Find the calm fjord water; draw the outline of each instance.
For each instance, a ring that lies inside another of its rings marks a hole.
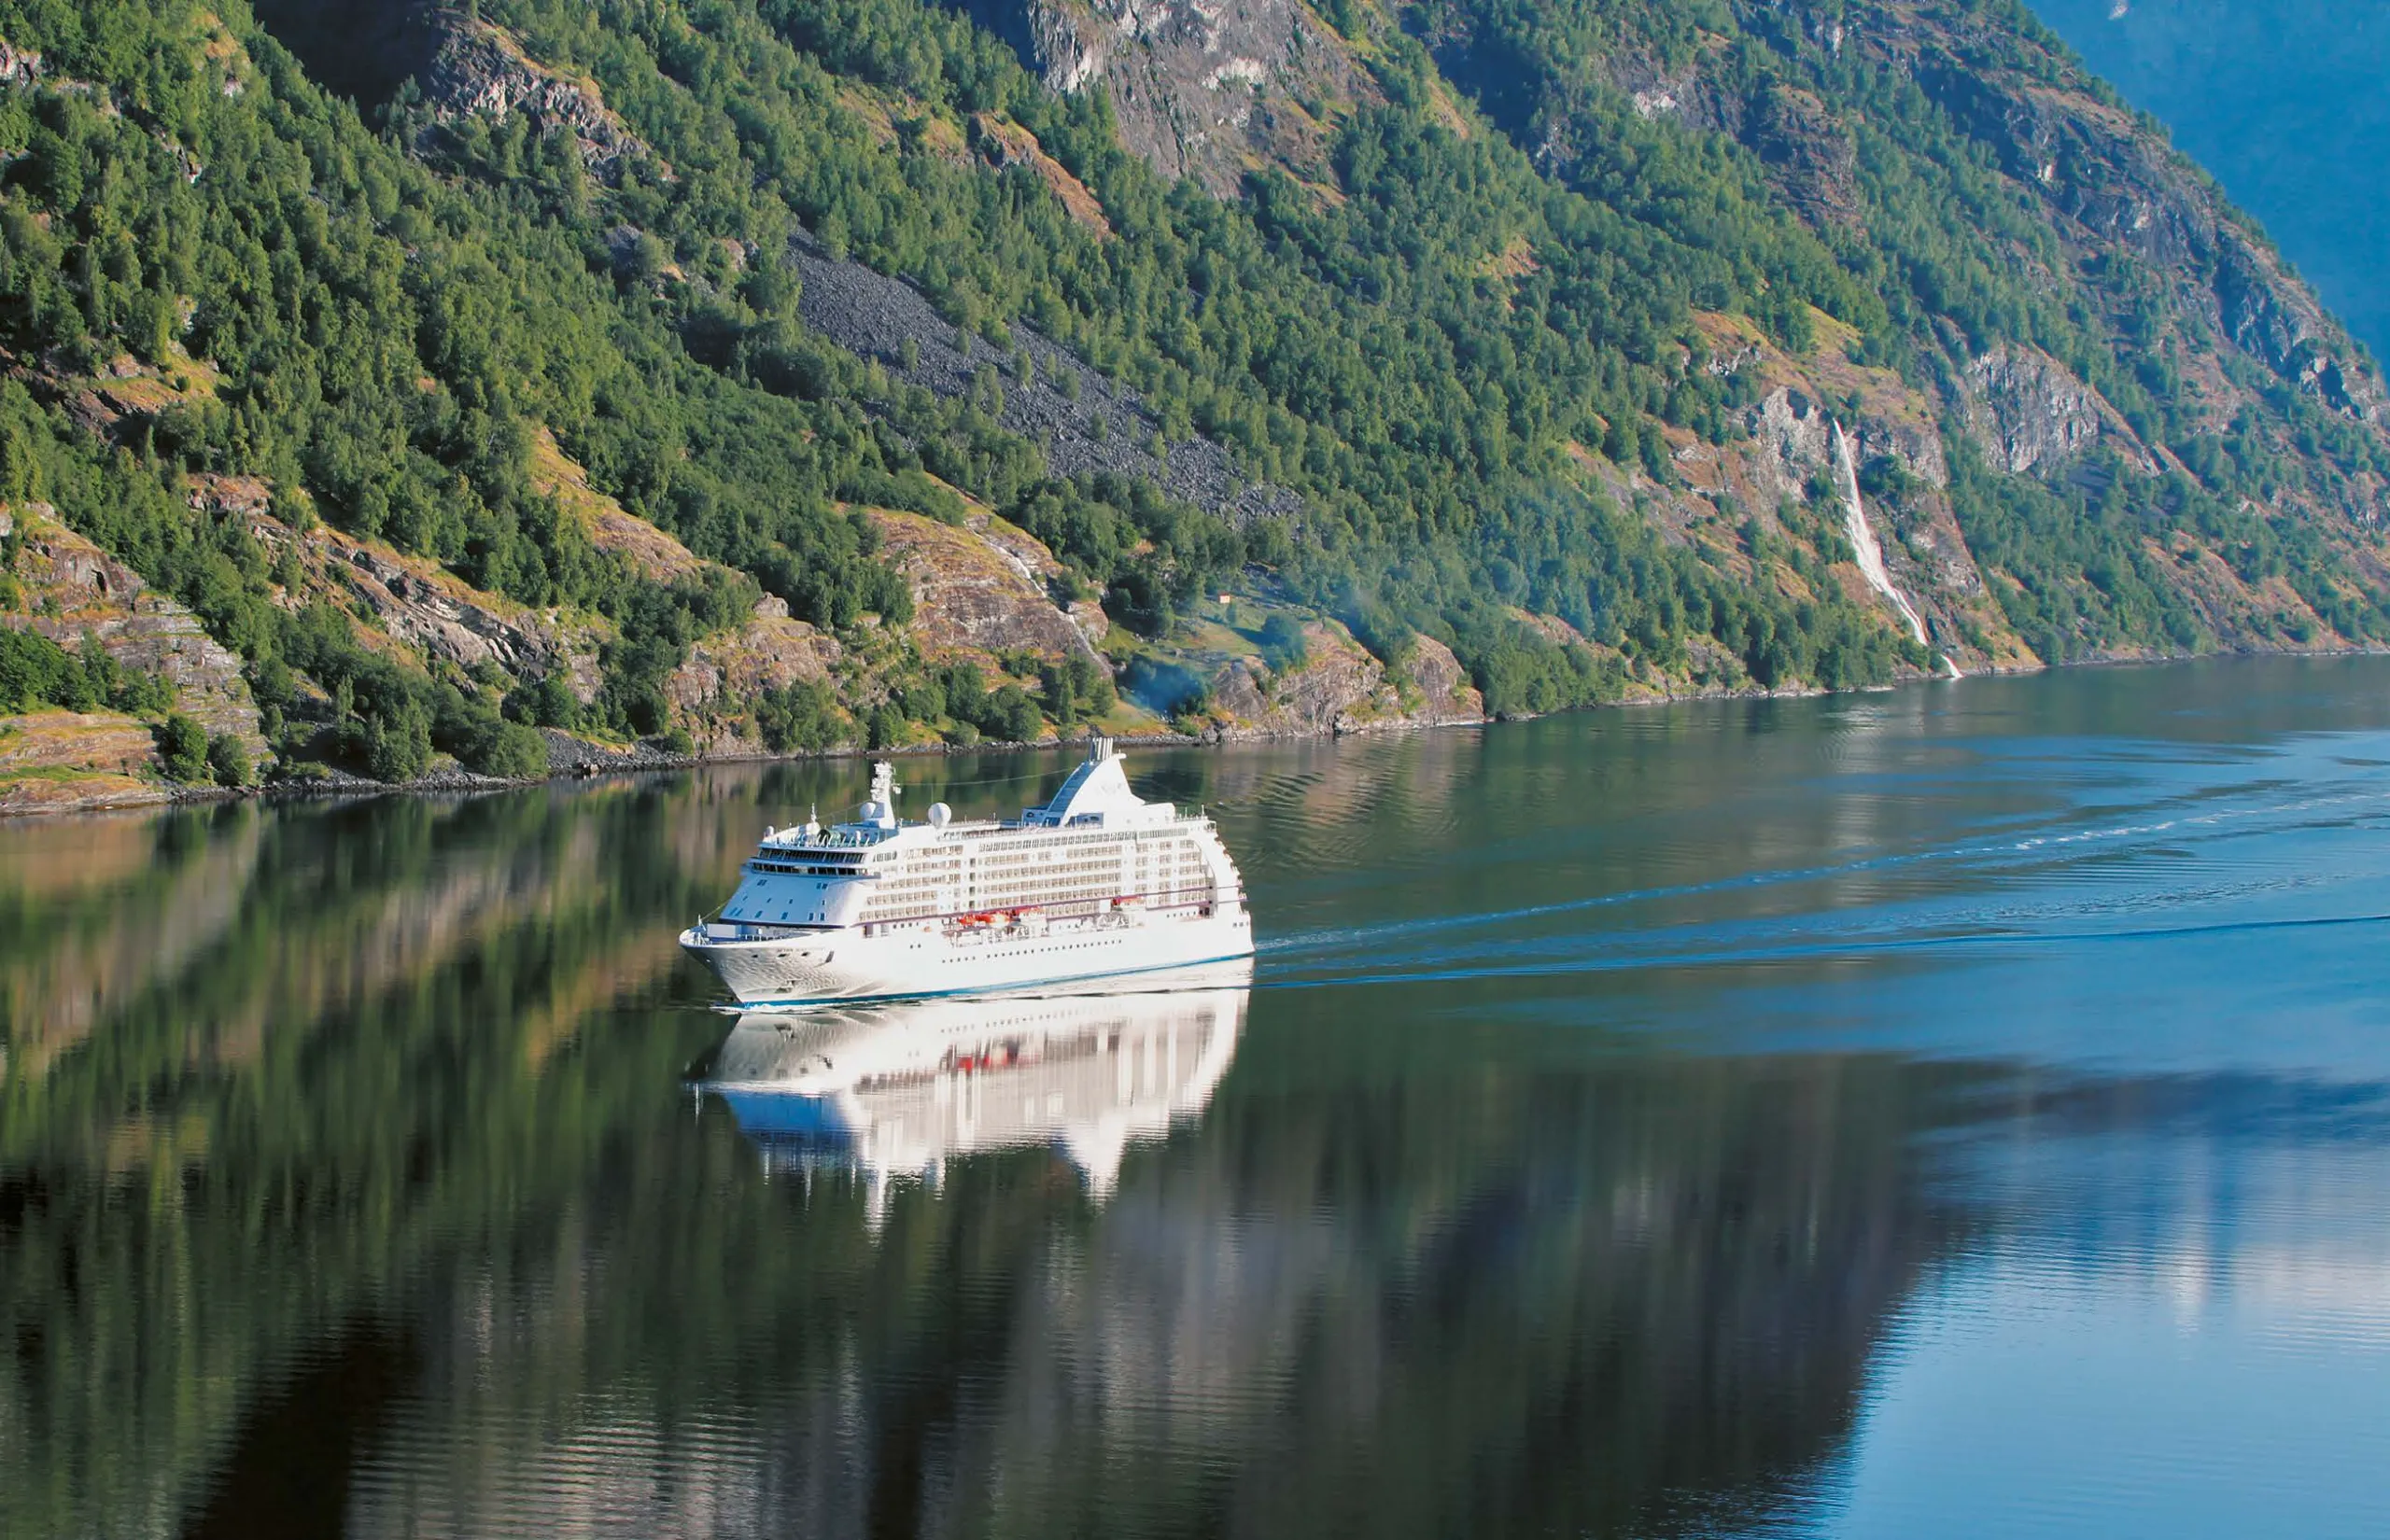
[[[1480,731],[1134,758],[1147,792],[1209,804],[1245,866],[1264,945],[1249,989],[1059,1001],[1009,1019],[946,1006],[736,1025],[671,944],[674,928],[722,896],[760,828],[860,796],[859,764],[758,767],[450,803],[403,800],[0,826],[0,1534],[2390,1534],[2390,661],[2250,662],[1942,685],[1845,699],[1602,713]],[[907,766],[911,805],[1015,808],[1062,763],[988,756]],[[841,1137],[784,1077],[855,1066]]]

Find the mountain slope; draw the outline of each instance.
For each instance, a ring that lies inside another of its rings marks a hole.
[[[2175,143],[2214,174],[2227,189],[2256,216],[2328,302],[2375,351],[2390,344],[2390,305],[2379,284],[2379,254],[2390,245],[2390,203],[2383,196],[2383,167],[2390,159],[2390,107],[2379,87],[2390,68],[2390,15],[2364,7],[2313,3],[2240,4],[2224,0],[2034,0],[2034,9],[2129,99],[2168,124]]]
[[[1147,13],[982,0],[966,15],[907,0],[266,5],[0,0],[5,501],[47,497],[68,523],[184,601],[244,659],[278,755],[404,777],[444,755],[519,771],[529,727],[778,748],[1069,730],[1113,693],[1062,610],[1100,595],[1118,682],[1190,727],[1284,721],[1249,703],[1332,653],[1290,640],[1331,616],[1399,677],[1437,678],[1448,648],[1495,710],[1543,709],[1630,694],[1867,684],[1909,672],[2242,647],[2344,647],[2386,634],[2380,374],[2239,214],[2016,7],[1878,2],[1673,7],[1594,0]],[[315,524],[445,572],[401,581],[579,642],[443,651],[350,579],[275,553]],[[959,525],[998,518],[1038,550],[1006,619],[958,654],[915,609],[967,543],[887,544],[905,516]],[[188,495],[208,476],[262,486],[269,513]],[[144,372],[182,385],[125,400],[77,382]],[[1865,575],[1853,544],[1881,546],[1890,595]]]

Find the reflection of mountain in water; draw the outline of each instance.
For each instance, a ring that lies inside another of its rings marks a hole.
[[[1239,989],[1211,995],[1214,1029],[1189,999],[1014,1003],[985,1015],[893,1013],[878,1030],[774,1048],[779,1024],[747,1019],[710,1068],[785,1063],[794,1088],[823,1056],[846,1085],[811,1093],[857,1132],[851,1143],[792,1114],[769,1129],[746,1108],[735,1145],[710,1100],[683,1141],[650,1140],[630,1187],[586,1206],[555,1252],[451,1301],[422,1380],[359,1468],[348,1532],[372,1534],[1364,1534],[1723,1533],[1779,1516],[1835,1457],[1852,1425],[1869,1351],[1921,1270],[1962,1243],[1967,1222],[1930,1201],[1907,1150],[1972,1077],[1864,1058],[1782,1064],[1593,1062],[1565,1049],[1523,1064],[1387,1053],[1404,1024],[1322,1015],[1303,991],[1265,993],[1200,1127],[1140,1154],[1100,1206],[1040,1151],[1101,1120],[1159,1131],[1173,1096],[1119,1098],[1118,1074],[1067,1078],[1103,1048],[1159,1054],[1175,1018],[1181,1066],[1221,1063],[1247,1008]],[[1030,1037],[1006,1013],[1060,1003],[1079,1025],[1047,1029],[1046,1066],[990,1073],[975,1142],[949,1138],[933,1093],[905,1070]],[[858,1147],[904,1118],[879,1196],[823,1174],[862,1165]],[[938,1184],[885,1182],[926,1164],[948,1157]],[[1005,1075],[1038,1075],[1030,1121]],[[752,1179],[759,1141],[774,1180]]]
[[[811,1173],[825,1164],[863,1175],[876,1225],[888,1181],[919,1178],[936,1185],[949,1158],[983,1150],[1051,1144],[1072,1160],[1098,1197],[1112,1192],[1128,1144],[1165,1134],[1173,1118],[1202,1109],[1228,1067],[1244,1017],[1252,965],[1247,962],[1128,982],[1113,992],[961,999],[798,1013],[745,1014],[711,1057],[707,1079],[771,1166]]]
[[[257,1532],[278,1505],[291,1532],[402,1535],[1664,1534],[1828,1527],[1889,1331],[1987,1257],[2019,1289],[2130,1276],[2134,1296],[2290,1303],[2344,1340],[2383,1333],[2385,1078],[2176,1073],[2200,1009],[2143,1013],[2165,1030],[2110,1035],[2120,1069],[2066,1069],[1929,953],[1771,955],[1764,944],[1877,904],[2016,903],[2017,872],[1876,864],[1869,850],[1945,850],[2121,793],[2114,756],[1975,779],[1962,717],[1904,698],[1723,707],[1521,730],[1159,757],[1157,789],[1184,802],[1229,797],[1270,916],[1269,987],[1198,1020],[1138,1025],[1156,999],[1009,1002],[724,1025],[669,937],[724,885],[762,825],[851,791],[835,765],[730,766],[684,780],[460,802],[246,808],[154,819],[89,859],[63,842],[0,859],[0,1534]],[[2241,718],[2118,673],[2044,682],[2013,737],[2123,730],[2223,762]],[[1045,772],[960,756],[922,764],[923,794],[986,808]],[[2309,1045],[2369,1042],[2355,1014],[2278,1029]],[[2331,720],[2285,682],[2247,707],[2294,725]],[[148,963],[132,958],[145,917],[196,903]],[[1953,777],[1959,806],[1884,790],[1893,773]],[[688,1097],[676,1073],[698,1053],[739,1095]],[[1968,701],[2024,700],[2024,687],[1982,680]],[[2335,803],[2314,838],[2352,844]]]

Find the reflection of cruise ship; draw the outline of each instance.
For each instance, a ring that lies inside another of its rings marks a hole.
[[[937,803],[921,824],[898,822],[893,765],[877,763],[870,796],[854,822],[768,832],[717,918],[684,931],[681,945],[710,965],[744,1004],[793,1004],[831,1000],[929,995],[1050,983],[1250,956],[1254,946],[1239,875],[1214,826],[1202,814],[1137,798],[1110,743],[1100,738],[1050,802],[1013,821],[957,821]]]
[[[1099,1197],[1109,1192],[1128,1144],[1165,1134],[1172,1119],[1204,1106],[1233,1054],[1245,1009],[1252,964],[1242,960],[1157,978],[1171,990],[947,1001],[744,1015],[713,1055],[706,1079],[772,1163],[794,1169],[859,1169],[876,1190],[889,1178],[937,1179],[947,1159],[977,1150],[1048,1144],[1069,1156]]]

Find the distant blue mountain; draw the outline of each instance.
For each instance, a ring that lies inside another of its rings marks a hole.
[[[2379,357],[2390,350],[2390,6],[2370,0],[2028,0],[2039,16],[2132,102],[2167,124],[2176,144],[2211,172],[2237,203],[2257,217],[2284,252]]]

